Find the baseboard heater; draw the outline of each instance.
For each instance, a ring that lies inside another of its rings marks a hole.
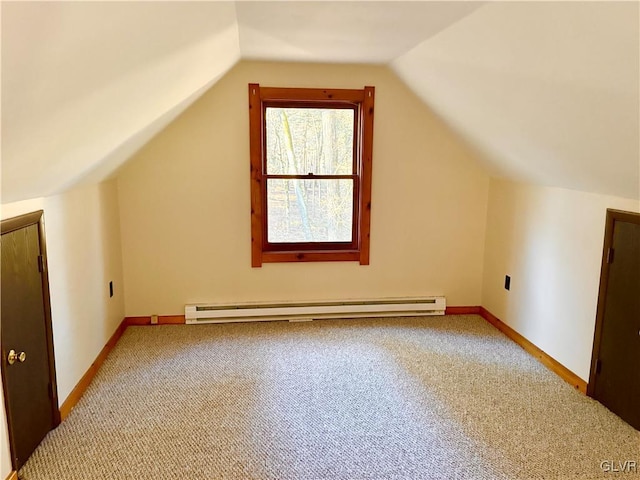
[[[444,315],[446,304],[445,297],[427,297],[425,298],[396,298],[356,301],[303,302],[281,303],[246,303],[233,305],[225,304],[198,304],[185,306],[185,318],[187,324],[241,322],[282,320],[297,321],[307,321],[315,319],[338,318],[385,317],[436,315]]]

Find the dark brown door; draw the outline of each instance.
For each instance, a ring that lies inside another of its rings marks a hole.
[[[2,222],[1,249],[1,323],[2,371],[13,467],[19,470],[47,433],[59,423],[51,333],[45,258],[43,249],[44,245],[40,220],[42,213],[38,211],[39,215],[25,216]],[[21,224],[32,222],[25,226]]]
[[[622,212],[609,211],[601,283],[601,291],[598,310],[598,323],[596,332],[599,337],[599,347],[593,351],[597,354],[592,366],[592,396],[635,428],[640,430],[640,216]]]

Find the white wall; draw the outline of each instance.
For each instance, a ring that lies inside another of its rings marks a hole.
[[[4,405],[3,390],[0,384],[0,462],[0,479],[5,479],[11,471],[11,461],[10,450],[7,426],[5,407]]]
[[[504,322],[586,381],[589,375],[598,293],[606,213],[607,207],[638,212],[640,207],[639,201],[557,188],[533,186],[504,180],[492,179],[489,192],[483,283],[482,305]],[[511,291],[504,289],[504,275],[511,275]]]
[[[65,194],[2,205],[2,219],[37,210],[44,209],[48,260],[54,344],[59,402],[63,402],[89,367],[124,317],[124,302],[118,201],[115,180],[69,191]],[[3,445],[0,479],[5,478],[10,471],[10,462],[5,464],[5,458],[9,458],[8,446]],[[114,298],[109,298],[108,281],[114,281]],[[2,420],[0,438],[6,437],[5,413]]]
[[[489,177],[475,159],[439,119],[386,68],[364,66],[241,62],[172,124],[128,162],[118,175],[127,316],[183,313],[185,303],[215,301],[316,300],[445,294],[450,305],[478,305],[480,301],[484,230]],[[361,266],[354,262],[285,264],[266,264],[261,268],[251,268],[248,99],[247,86],[251,81],[270,86],[361,88],[368,84],[377,87],[373,163],[371,243],[371,266]]]

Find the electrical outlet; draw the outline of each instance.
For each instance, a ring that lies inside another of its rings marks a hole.
[[[152,315],[151,316],[151,324],[153,325],[157,325],[158,323],[158,315],[156,314]]]
[[[504,287],[506,290],[510,290],[511,277],[509,275],[505,275],[505,278]]]

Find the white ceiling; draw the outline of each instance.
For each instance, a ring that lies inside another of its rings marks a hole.
[[[493,174],[528,182],[636,199],[640,198],[640,69],[639,6],[638,2],[524,2],[489,4],[394,61],[391,67],[422,99],[482,153],[487,166]]]
[[[57,193],[87,178],[93,180],[110,173],[185,108],[196,93],[211,85],[236,63],[240,56],[234,3],[206,2],[2,2],[2,203]]]
[[[251,59],[306,62],[329,62],[386,64],[483,5],[479,2],[445,2],[441,1],[421,2],[347,2],[333,1],[303,2],[238,2],[236,6],[240,37],[240,46],[243,58]]]
[[[108,176],[220,78],[240,59],[387,64],[431,107],[480,152],[492,173],[532,182],[637,198],[639,189],[638,66],[638,3],[588,2],[567,3],[399,2],[293,2],[2,2],[2,203],[57,193],[79,183],[100,181]]]

